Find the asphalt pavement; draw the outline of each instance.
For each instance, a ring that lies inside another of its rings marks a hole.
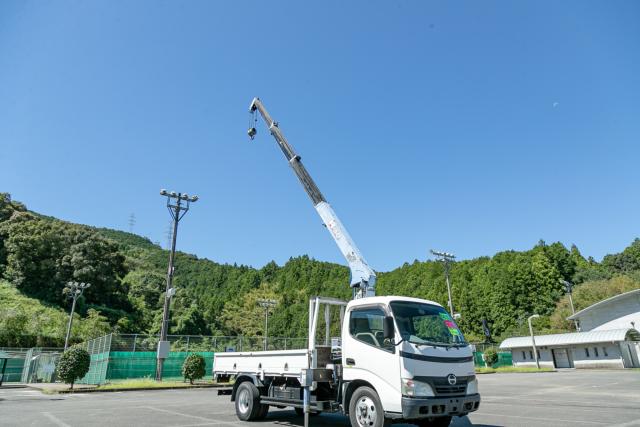
[[[530,374],[499,374],[479,375],[482,402],[479,410],[466,417],[454,418],[453,427],[472,426],[545,426],[602,426],[623,427],[640,426],[640,371],[588,371],[568,370],[552,373]],[[161,390],[106,393],[80,393],[69,395],[44,395],[40,391],[26,388],[4,388],[0,389],[0,426],[55,426],[59,427],[94,426],[151,426],[155,427],[238,426],[246,423],[238,421],[228,396],[217,396],[217,389]],[[264,426],[301,426],[304,422],[291,410],[272,409],[266,420],[253,425]],[[311,419],[311,426],[348,426],[348,418],[335,414],[324,414]]]

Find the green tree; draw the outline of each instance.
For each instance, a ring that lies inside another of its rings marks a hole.
[[[498,354],[495,348],[489,348],[483,353],[484,357],[484,360],[487,366],[488,367],[492,367],[497,363],[498,359]]]
[[[249,292],[242,301],[229,301],[225,306],[222,312],[222,318],[227,330],[231,331],[234,335],[257,336],[262,336],[264,333],[264,323],[265,315],[264,308],[258,305],[258,299],[273,299],[278,300],[278,297],[273,286],[269,284],[264,283],[260,287]]]
[[[205,361],[203,356],[196,354],[191,354],[187,356],[183,364],[182,371],[184,378],[189,380],[192,385],[194,380],[203,378],[205,374]]]
[[[57,376],[65,383],[70,384],[70,389],[72,389],[76,380],[84,377],[90,369],[90,355],[86,350],[79,348],[71,348],[63,353],[57,365]]]

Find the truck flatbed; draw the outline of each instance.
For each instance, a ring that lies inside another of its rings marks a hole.
[[[293,350],[267,351],[243,352],[234,352],[216,353],[214,356],[214,373],[220,375],[230,375],[234,376],[243,373],[247,373],[261,375],[291,377],[299,378],[303,370],[309,367],[308,349],[295,349]]]

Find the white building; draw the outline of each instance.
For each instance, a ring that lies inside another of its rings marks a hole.
[[[619,368],[640,367],[640,332],[632,328],[534,336],[539,356],[540,367],[563,368]],[[501,343],[500,350],[511,350],[514,366],[535,366],[535,362],[531,337],[517,337],[507,339]]]
[[[640,289],[607,298],[567,318],[578,322],[581,332],[534,336],[541,367],[570,368],[623,368],[640,367]],[[535,366],[531,336],[505,339],[501,344],[500,349],[511,351],[514,366]]]
[[[629,292],[623,293],[596,303],[584,309],[569,317],[568,320],[578,321],[580,331],[602,330],[631,328],[640,329],[640,288]]]

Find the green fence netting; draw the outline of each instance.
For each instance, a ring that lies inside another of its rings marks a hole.
[[[111,352],[109,358],[109,368],[107,374],[108,381],[117,380],[143,378],[147,377],[154,378],[156,370],[156,352]],[[204,357],[206,370],[205,376],[210,378],[212,374],[213,358],[214,352],[170,352],[168,357],[165,361],[163,367],[163,378],[168,379],[182,379],[182,366],[187,356],[191,354],[198,354]]]
[[[513,366],[512,359],[512,354],[509,352],[498,352],[498,361],[491,367],[495,368],[509,366]],[[474,363],[476,367],[486,367],[486,364],[483,358],[483,353],[479,352],[474,352]]]
[[[21,380],[24,364],[25,358],[11,358],[7,359],[7,363],[4,376],[3,382],[20,382]]]

